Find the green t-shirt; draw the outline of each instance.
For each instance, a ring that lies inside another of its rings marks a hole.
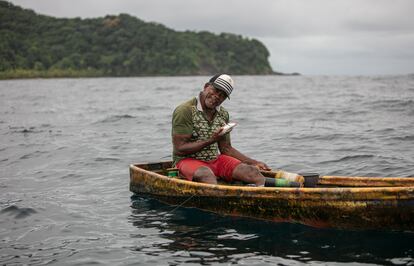
[[[229,122],[229,114],[224,108],[220,106],[212,121],[208,121],[196,97],[181,104],[174,110],[172,118],[172,135],[180,134],[187,135],[191,135],[191,141],[205,140],[210,138],[215,131]],[[176,155],[174,148],[173,151],[173,165],[175,166],[181,159],[188,158],[194,158],[200,160],[207,161],[216,159],[218,155],[218,143],[216,142],[195,153],[183,156]],[[230,134],[226,134],[226,141],[230,142]]]

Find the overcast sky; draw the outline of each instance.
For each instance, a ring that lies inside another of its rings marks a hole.
[[[286,72],[296,72],[313,75],[365,75],[414,73],[414,0],[408,0],[70,0],[11,0],[13,4],[32,9],[39,13],[59,17],[99,17],[111,14],[128,13],[146,21],[157,22],[176,30],[210,31],[215,33],[228,32],[258,39],[265,44],[271,54],[270,63],[275,71]]]

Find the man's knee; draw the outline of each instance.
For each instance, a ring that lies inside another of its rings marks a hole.
[[[257,167],[243,163],[241,163],[234,169],[233,173],[233,177],[234,179],[243,181],[249,183],[259,185],[263,185],[265,180],[264,176],[262,175]]]
[[[201,166],[194,172],[193,179],[194,181],[199,182],[213,184],[217,184],[217,178],[214,174],[211,169],[205,166]]]
[[[235,173],[240,174],[246,176],[257,176],[261,175],[261,174],[258,168],[244,163],[240,163],[235,169],[234,172],[237,172]]]

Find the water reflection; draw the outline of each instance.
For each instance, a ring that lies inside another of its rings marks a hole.
[[[297,224],[281,223],[275,223],[244,218],[232,217],[225,217],[195,209],[187,208],[178,208],[161,203],[149,197],[132,196],[132,213],[130,217],[131,223],[141,232],[143,228],[156,230],[154,234],[163,240],[137,248],[140,252],[146,249],[153,253],[168,253],[177,258],[192,258],[197,260],[192,262],[207,264],[213,262],[217,263],[256,262],[275,262],[280,264],[305,263],[312,262],[316,264],[352,262],[382,264],[413,264],[414,233],[370,231],[357,231],[326,229],[316,229]],[[141,237],[138,233],[135,237]]]

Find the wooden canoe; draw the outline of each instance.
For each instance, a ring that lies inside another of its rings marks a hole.
[[[194,182],[167,176],[167,169],[171,167],[171,161],[130,165],[130,191],[139,194],[148,194],[157,199],[168,204],[197,208],[224,215],[240,216],[279,222],[288,222],[299,223],[320,228],[365,229],[396,230],[414,231],[414,177],[399,178],[324,176],[320,177],[317,186],[313,188],[267,187],[254,187],[226,184],[213,185]],[[272,176],[273,172],[262,172],[266,176]]]

